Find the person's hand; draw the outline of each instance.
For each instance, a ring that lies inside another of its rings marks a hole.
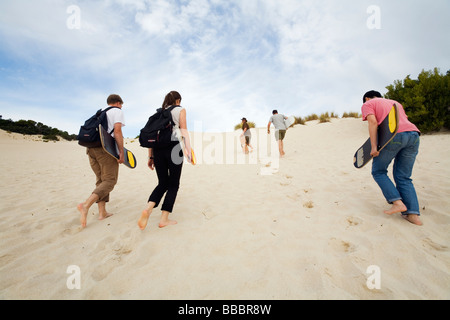
[[[119,162],[119,164],[123,164],[125,162],[124,159],[124,154],[123,152],[119,154],[118,164]]]
[[[378,157],[380,153],[377,149],[378,148],[372,148],[371,152],[371,156],[375,158],[376,157]]]
[[[149,158],[148,163],[148,167],[152,170],[154,170],[154,160],[153,158]]]

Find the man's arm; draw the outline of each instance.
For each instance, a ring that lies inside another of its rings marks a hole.
[[[380,156],[379,155],[377,144],[378,142],[377,143],[378,122],[375,116],[375,115],[372,114],[367,116],[367,119],[369,127],[369,134],[371,142],[371,156],[376,157]]]
[[[124,140],[122,130],[122,123],[115,123],[114,126],[114,135],[119,151],[119,161],[118,159],[119,164],[123,164],[124,162]]]

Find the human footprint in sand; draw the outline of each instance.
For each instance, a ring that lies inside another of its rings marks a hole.
[[[140,219],[138,221],[138,225],[141,230],[145,229],[153,209],[157,207],[165,194],[165,198],[162,207],[162,213],[159,225],[160,228],[177,224],[177,222],[169,219],[169,215],[172,213],[179,188],[183,162],[183,157],[178,139],[178,137],[174,137],[173,144],[167,147],[159,148],[149,148],[149,157],[148,166],[152,171],[156,169],[158,180],[158,184],[149,197],[147,208],[142,211]],[[181,100],[181,95],[175,91],[171,91],[165,98],[162,106],[163,110],[175,106],[171,111],[171,114],[174,125],[174,129],[179,128],[184,138],[187,154],[191,154],[191,149],[189,135],[187,129],[186,110],[180,106]]]
[[[393,100],[383,99],[380,93],[375,91],[368,91],[363,98],[364,103],[362,109],[363,121],[368,121],[370,138],[372,142],[372,148],[371,155],[373,156],[372,175],[382,191],[386,199],[393,206],[388,210],[384,211],[385,214],[392,215],[397,213],[401,213],[403,218],[412,223],[421,226],[422,222],[420,218],[420,209],[416,191],[411,179],[414,163],[419,150],[420,140],[420,132],[416,126],[410,122],[401,104]],[[378,126],[385,118],[389,113],[394,104],[398,106],[399,126],[397,134],[391,142],[380,152],[378,152],[377,139],[377,134]],[[393,174],[396,186],[388,176],[388,167],[394,159]]]

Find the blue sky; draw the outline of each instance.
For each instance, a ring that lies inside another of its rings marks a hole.
[[[125,101],[124,110],[126,120],[125,137],[136,137],[148,118],[162,103],[165,94],[172,90],[178,90],[183,97],[182,105],[187,108],[189,129],[217,132],[230,131],[244,117],[262,127],[266,125],[274,107],[286,115],[306,116],[313,113],[359,111],[364,93],[372,88],[386,93],[386,86],[409,74],[415,79],[422,69],[428,70],[438,67],[444,74],[450,67],[450,0],[339,0],[107,0],[103,1],[61,0],[1,0],[0,5],[0,114],[5,119],[32,119],[71,133],[77,133],[80,125],[98,109],[105,106],[109,93],[119,93]]]

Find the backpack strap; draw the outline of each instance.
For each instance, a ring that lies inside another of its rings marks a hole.
[[[180,106],[172,105],[174,106],[167,107],[166,109],[162,108],[160,108],[156,110],[158,113],[162,113],[168,111],[166,112],[171,112],[174,108],[178,107],[182,107]]]
[[[172,110],[178,107],[182,107],[180,106],[175,105],[171,106],[166,109],[162,110],[162,112],[166,112],[166,111],[170,113]],[[171,121],[174,126],[175,124],[173,120],[172,115],[171,117]]]
[[[112,106],[109,107],[102,111],[105,112],[106,112],[110,110],[111,109],[115,108],[119,109],[121,108],[115,107],[110,107]]]
[[[107,118],[107,116],[106,112],[114,108],[121,109],[117,107],[109,107],[107,108],[101,112],[105,112],[106,116]],[[110,133],[109,131],[109,133],[111,136],[114,131],[114,127]]]
[[[164,112],[166,112],[164,111],[170,112],[177,107],[181,107],[182,106],[178,106],[174,105],[169,107],[166,109],[161,110]]]

